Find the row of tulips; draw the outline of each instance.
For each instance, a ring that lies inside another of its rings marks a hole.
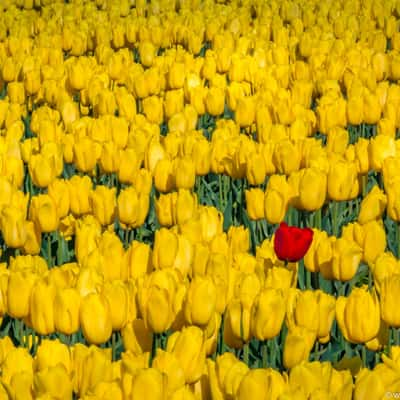
[[[328,362],[301,363],[288,373],[281,373],[269,368],[261,368],[251,369],[229,352],[217,357],[215,361],[205,358],[202,333],[196,326],[178,332],[170,337],[165,350],[158,349],[157,353],[152,361],[152,366],[148,367],[149,352],[137,355],[129,351],[123,352],[120,361],[112,361],[110,351],[93,346],[87,347],[79,343],[69,347],[56,340],[42,340],[36,354],[33,358],[25,348],[16,348],[8,338],[2,339],[0,343],[2,372],[0,392],[2,398],[30,399],[35,398],[71,399],[73,393],[82,399],[126,399],[146,396],[150,399],[186,399],[209,398],[223,399],[227,397],[240,400],[249,398],[281,400],[299,398],[362,399],[368,396],[379,399],[390,393],[396,393],[399,388],[398,355],[400,347],[391,347],[391,357],[383,355],[383,363],[373,370],[362,369],[358,358],[346,359],[333,366]],[[354,383],[352,375],[357,374]]]
[[[325,279],[347,281],[355,277],[361,259],[368,263],[374,279],[375,289],[354,288],[349,296],[334,297],[321,291],[295,289],[298,283],[298,264],[294,262],[285,265],[276,258],[296,261],[307,251],[310,241],[296,244],[285,232],[285,225],[281,226],[275,239],[275,250],[271,240],[265,240],[257,250],[256,258],[247,252],[250,245],[249,231],[241,227],[231,227],[227,235],[223,233],[221,217],[215,209],[205,207],[199,227],[193,227],[196,237],[174,229],[161,228],[156,234],[153,248],[137,241],[132,242],[126,251],[117,235],[108,231],[101,233],[100,223],[92,217],[84,217],[77,228],[75,246],[76,263],[71,263],[48,270],[47,262],[39,256],[17,256],[8,267],[4,263],[2,274],[2,314],[21,319],[42,336],[58,331],[66,335],[74,334],[81,328],[87,341],[91,343],[105,343],[111,336],[112,331],[118,331],[137,318],[141,318],[149,332],[159,333],[178,329],[185,324],[201,326],[209,339],[207,354],[213,353],[217,344],[222,315],[225,323],[222,329],[224,340],[230,347],[240,348],[253,337],[262,340],[272,339],[280,333],[285,316],[289,330],[284,347],[299,346],[284,363],[288,369],[308,357],[316,339],[323,343],[329,341],[334,315],[344,337],[351,343],[366,343],[371,350],[381,350],[386,342],[389,327],[400,327],[395,295],[398,289],[399,262],[390,252],[385,253],[385,232],[376,220],[361,225],[356,223],[345,227],[341,238],[328,238],[325,232],[317,230],[310,231],[315,240],[305,257],[305,266],[311,273],[319,272]],[[368,244],[360,246],[359,239]],[[380,233],[372,232],[375,226]],[[289,246],[299,246],[297,250]]]

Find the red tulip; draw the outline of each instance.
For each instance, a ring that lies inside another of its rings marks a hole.
[[[303,258],[312,243],[313,237],[313,230],[309,228],[301,228],[289,226],[286,223],[282,222],[275,233],[274,244],[274,250],[280,260],[292,262],[296,262]]]

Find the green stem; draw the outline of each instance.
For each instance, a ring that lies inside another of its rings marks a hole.
[[[152,342],[152,347],[150,356],[149,361],[149,367],[153,366],[152,365],[152,363],[156,355],[157,349],[159,346],[159,334],[157,333],[153,333]]]
[[[353,353],[351,348],[349,342],[347,342],[347,341],[342,335],[343,345],[344,343],[345,355],[349,358],[353,357],[352,356],[352,352]]]
[[[113,331],[112,336],[112,361],[114,362],[116,359],[116,332]]]
[[[320,354],[319,353],[319,349],[320,351],[319,346],[320,348],[318,340],[315,341],[314,352],[314,361],[319,361]]]
[[[243,346],[243,362],[247,365],[249,365],[249,343],[245,343]]]
[[[223,350],[223,344],[224,336],[223,338],[224,332],[224,314],[222,314],[221,317],[221,323],[220,328],[218,333],[217,346],[217,354],[220,355],[222,354]]]
[[[397,258],[400,259],[400,225],[398,222],[396,225],[397,230],[396,228],[396,235],[397,237],[396,236],[397,246]]]
[[[306,289],[310,290],[314,287],[312,287],[311,276],[311,272],[309,271],[305,268],[304,269],[306,281]]]
[[[51,244],[51,237],[50,233],[46,233],[47,239],[47,259],[49,267],[52,267],[53,265],[52,259]]]
[[[362,359],[363,367],[367,367],[367,361],[366,346],[364,345],[362,345],[362,349],[361,351],[362,355]]]
[[[338,214],[339,202],[335,201],[333,201],[332,204],[332,231],[334,236],[338,236],[339,227],[338,226]]]
[[[322,211],[323,210],[319,209],[315,211],[314,220],[314,227],[318,229],[321,229],[322,223]]]
[[[129,229],[125,229],[124,234],[124,246],[126,250],[129,246],[130,240],[129,242],[130,231]]]
[[[267,368],[268,366],[268,341],[266,340],[264,340],[261,345],[262,347],[262,368]]]
[[[366,175],[362,175],[361,179],[362,187],[362,193],[363,199],[367,194],[367,188],[368,176]]]
[[[222,175],[220,174],[218,175],[219,187],[219,200],[220,210],[223,210],[223,201],[222,184]]]
[[[371,268],[368,268],[368,291],[371,292],[372,290],[373,280]]]

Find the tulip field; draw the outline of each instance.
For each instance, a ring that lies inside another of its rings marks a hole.
[[[167,400],[371,400],[400,398],[400,0],[0,0],[0,399]]]

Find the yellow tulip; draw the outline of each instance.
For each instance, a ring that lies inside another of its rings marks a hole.
[[[380,291],[380,301],[382,320],[386,322],[389,326],[398,328],[400,325],[400,314],[399,309],[396,304],[396,292],[400,285],[400,274],[393,274],[393,275],[386,277],[381,284]]]
[[[369,145],[368,149],[370,164],[371,168],[379,172],[382,170],[383,164],[386,158],[396,156],[396,146],[394,138],[384,135],[380,135],[371,139]]]
[[[5,242],[7,246],[13,248],[17,248],[22,247],[25,243],[27,238],[26,223],[25,217],[26,211],[11,205],[10,206],[6,206],[2,209],[0,217],[0,225],[3,237]]]
[[[38,278],[36,274],[28,270],[26,271],[16,271],[11,273],[9,278],[7,296],[7,311],[10,316],[14,318],[23,318],[28,316],[30,311],[30,297],[34,286]]]
[[[352,240],[343,237],[336,240],[332,238],[332,261],[324,264],[320,266],[320,272],[325,279],[335,279],[343,281],[347,281],[352,279],[356,273],[362,257],[362,250],[359,245]],[[329,248],[327,253],[329,256]]]
[[[205,98],[205,103],[206,109],[209,114],[213,116],[218,116],[222,114],[223,114],[224,110],[225,102],[225,94],[223,89],[218,87],[211,87],[210,89],[209,87],[207,94]]]
[[[57,230],[59,223],[59,217],[57,207],[55,202],[52,197],[47,194],[41,194],[43,195],[32,196],[30,205],[29,214],[29,218],[39,227],[41,232],[51,232]]]
[[[184,107],[184,93],[183,89],[179,89],[175,90],[170,90],[166,92],[164,101],[163,106],[164,104],[164,111],[165,117],[169,120],[175,115],[183,111]]]
[[[101,225],[108,225],[114,222],[115,213],[116,209],[116,188],[109,188],[103,185],[99,185],[92,191],[90,195],[90,199],[91,207],[93,211],[93,215],[98,219]]]
[[[365,287],[361,288],[354,288],[349,297],[338,297],[336,304],[336,319],[345,339],[353,343],[364,343],[376,337],[379,331],[380,323],[380,308],[375,289],[370,294]]]
[[[243,378],[240,383],[237,394],[237,399],[240,400],[250,399],[250,398],[267,400],[268,399],[278,400],[287,388],[287,384],[283,376],[276,371],[270,368],[266,369],[251,369]]]
[[[252,307],[251,324],[251,330],[254,337],[261,341],[273,338],[278,335],[282,327],[286,311],[285,308],[285,301],[282,289],[266,288],[261,291],[256,298]]]
[[[57,212],[60,218],[60,219],[65,217],[69,214],[70,206],[70,200],[68,186],[68,182],[63,179],[55,179],[48,187],[48,195],[53,199],[55,203],[57,208]]]
[[[282,222],[285,216],[288,207],[290,194],[289,191],[289,186],[284,175],[274,175],[270,177],[265,193],[264,205],[265,215],[268,222],[272,224],[276,224]]]
[[[89,200],[89,195],[92,188],[92,183],[90,179],[87,175],[81,177],[74,175],[68,182],[69,186],[70,202],[70,206],[71,212],[77,216],[90,213],[91,207]]]
[[[145,275],[152,270],[152,251],[149,245],[138,241],[133,240],[125,253],[125,259],[126,267],[128,270],[128,277],[135,279]]]
[[[204,334],[202,330],[195,326],[191,326],[184,328],[179,332],[176,332],[168,338],[167,351],[173,354],[178,360],[180,365],[183,370],[186,383],[193,383],[199,380],[205,367],[206,358],[204,338]]]
[[[166,387],[167,383],[167,379],[165,375],[157,369],[153,368],[148,368],[144,369],[139,369],[135,375],[132,383],[131,392],[131,398],[146,398],[150,400],[161,400],[165,398]]]
[[[131,352],[135,355],[143,354],[151,351],[153,334],[149,327],[146,327],[143,319],[134,319],[133,321],[129,322],[122,328],[121,333],[124,345],[125,350]]]
[[[107,300],[101,295],[95,293],[91,293],[82,298],[80,309],[80,324],[85,338],[89,343],[96,344],[100,344],[106,342],[111,337],[112,329],[111,311]]]
[[[81,172],[88,173],[92,173],[100,156],[101,146],[96,142],[86,136],[76,140],[73,145],[73,151],[74,157],[73,161],[77,169]]]
[[[40,371],[50,367],[53,367],[59,364],[63,365],[68,373],[70,373],[72,364],[71,355],[70,350],[68,346],[62,343],[57,339],[55,340],[43,339],[39,346],[35,357],[34,364],[36,370]]]
[[[307,361],[311,350],[314,344],[316,337],[316,331],[311,331],[304,327],[296,326],[289,330],[285,340],[283,351],[283,363],[286,369],[290,369],[301,363],[303,361]]]
[[[193,278],[188,289],[184,307],[185,320],[191,325],[197,325],[202,326],[207,325],[215,311],[217,294],[216,288],[211,278],[209,277],[202,277],[198,276]]]
[[[365,196],[361,203],[360,210],[358,217],[358,221],[360,224],[364,224],[372,220],[380,219],[386,207],[387,201],[387,197],[383,191],[377,186],[374,186],[367,196]]]
[[[48,284],[43,280],[40,280],[33,286],[30,298],[30,321],[35,331],[42,335],[48,335],[55,332],[54,317],[54,300],[56,289],[54,285]]]
[[[163,101],[157,96],[149,96],[142,100],[143,112],[149,122],[154,123],[159,125],[163,122],[164,118]]]
[[[67,288],[63,289],[57,289],[54,299],[54,324],[57,331],[62,333],[66,335],[70,335],[77,332],[80,326],[79,315],[79,311],[81,298],[78,292],[75,288]]]
[[[184,371],[177,358],[173,353],[164,351],[160,349],[157,349],[157,353],[152,363],[152,367],[164,374],[168,377],[167,391],[170,393],[174,392],[181,388],[185,385],[185,376]]]
[[[264,205],[264,192],[259,188],[253,188],[245,191],[246,201],[246,207],[248,216],[252,220],[259,220],[265,218]]]
[[[32,376],[34,371],[33,366],[33,360],[31,356],[26,348],[19,347],[11,349],[6,356],[2,368],[2,381],[7,384],[9,384],[15,374],[25,372]]]
[[[114,280],[104,284],[101,294],[108,303],[110,310],[110,317],[113,331],[120,331],[124,327],[128,320],[128,315],[130,307],[130,295],[127,287],[122,281]]]
[[[327,192],[330,199],[337,201],[349,200],[355,198],[359,192],[359,185],[356,166],[354,163],[339,160],[331,163],[327,179]]]

